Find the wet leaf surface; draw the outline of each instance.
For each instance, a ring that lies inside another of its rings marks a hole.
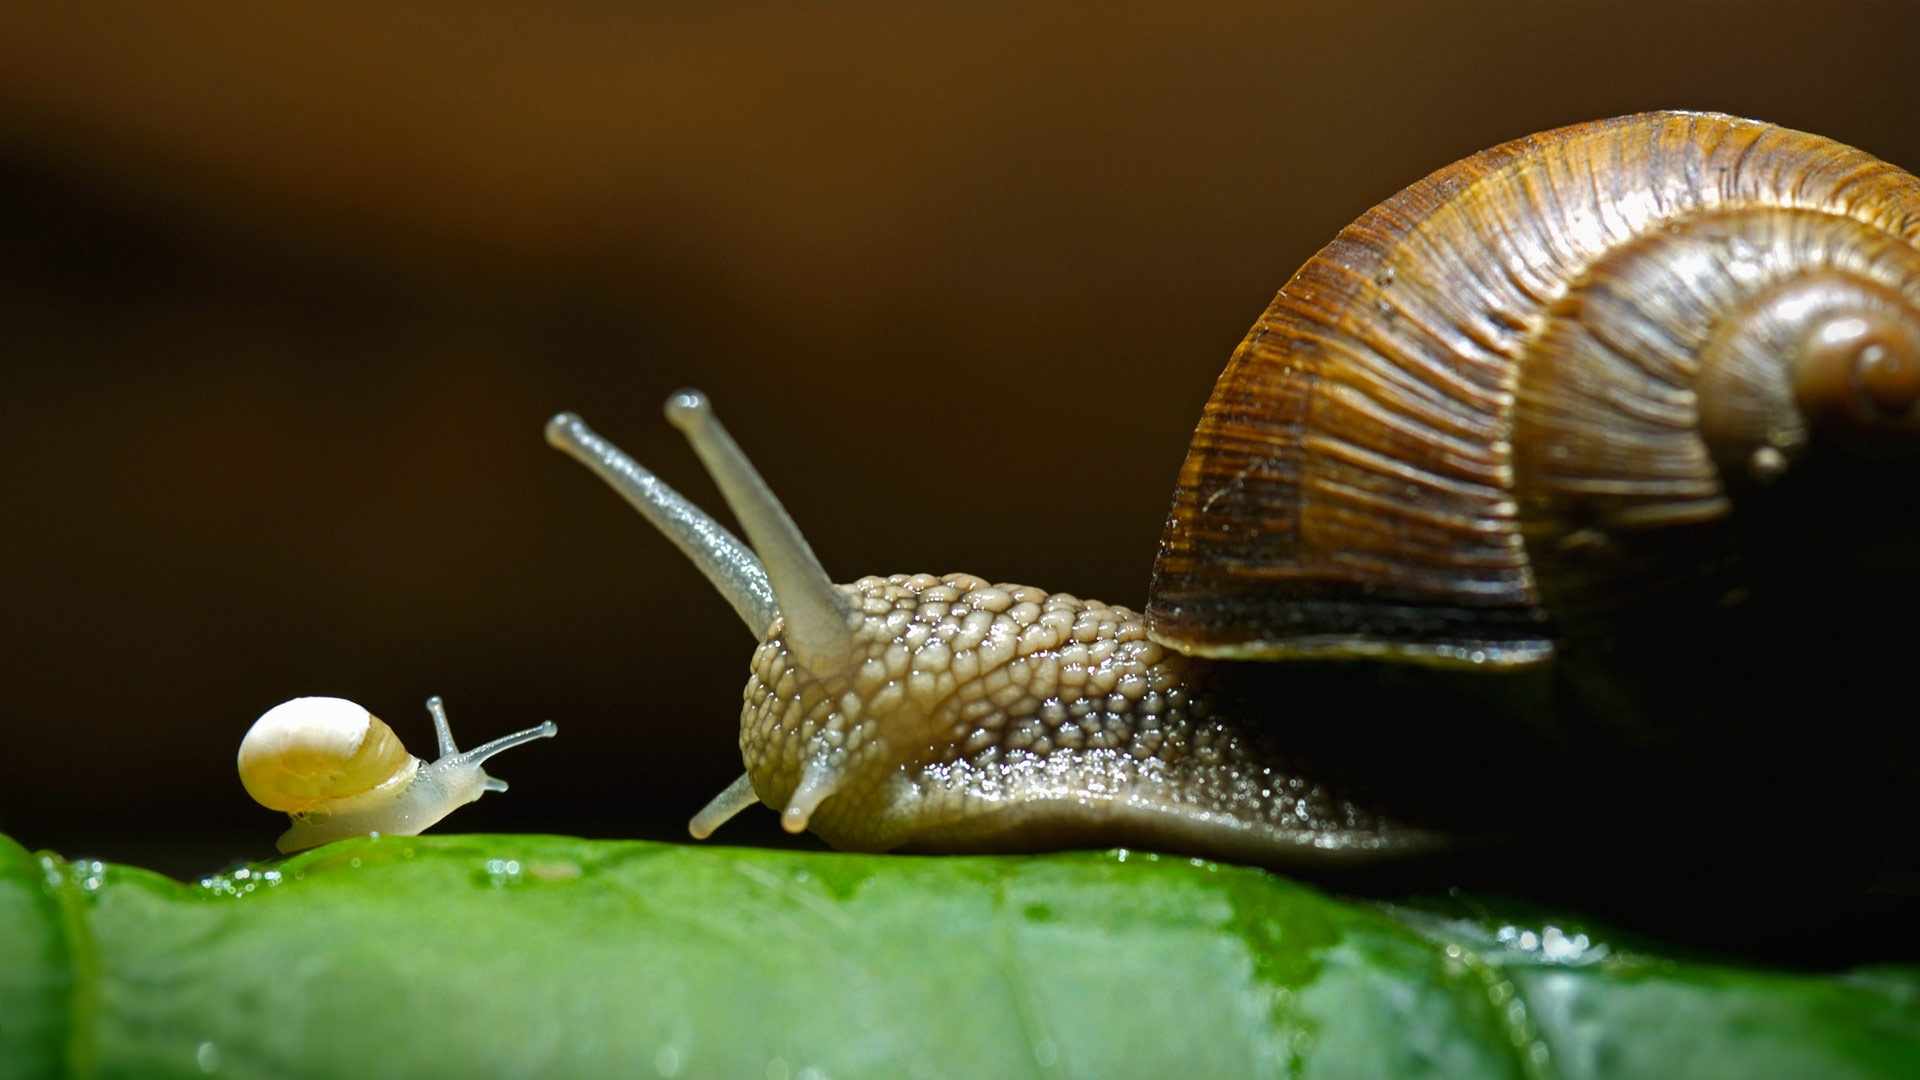
[[[351,841],[186,884],[134,868],[32,854],[0,837],[0,1072],[8,1075],[201,1076],[521,1075],[810,1078],[992,1076],[1835,1077],[1920,1075],[1920,969],[1885,968],[1821,975],[1731,966],[1661,955],[1566,918],[1503,915],[1442,900],[1403,905],[1345,900],[1259,870],[1130,852],[987,858],[863,856],[531,836],[442,836]]]

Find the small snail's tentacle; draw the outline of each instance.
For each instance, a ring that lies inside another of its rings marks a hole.
[[[443,758],[457,755],[459,751],[451,732],[450,725],[442,700],[437,694],[427,698],[426,704],[435,728],[439,756]]]
[[[764,638],[780,611],[765,570],[754,553],[727,529],[589,427],[574,413],[561,413],[550,420],[546,428],[547,442],[578,460],[622,496],[695,564],[742,618],[756,638]]]
[[[477,767],[491,757],[505,750],[539,739],[553,737],[557,732],[557,725],[549,719],[534,727],[495,739],[473,749],[456,755],[460,762]],[[505,790],[505,784],[494,780],[502,785],[497,789],[489,786],[488,790]]]
[[[759,802],[750,774],[744,773],[705,806],[689,823],[689,833],[693,838],[703,840],[707,838],[720,826],[743,810]]]
[[[804,666],[815,671],[835,669],[853,653],[850,623],[857,615],[848,598],[835,586],[788,514],[715,416],[705,395],[689,388],[670,396],[665,408],[667,419],[686,436],[744,528],[761,560],[786,625],[785,638]]]
[[[557,727],[551,719],[528,729],[497,738],[471,750],[463,752],[459,751],[453,737],[442,699],[437,694],[427,699],[426,706],[433,718],[441,759],[434,764],[444,766],[454,765],[477,767],[493,756],[503,751],[538,739],[553,737],[557,732]],[[506,782],[488,777],[484,786],[487,791],[503,792],[507,790]]]

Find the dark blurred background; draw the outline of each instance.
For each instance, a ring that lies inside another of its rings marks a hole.
[[[514,790],[461,811],[452,828],[666,838],[739,771],[735,715],[752,640],[703,580],[609,491],[541,440],[546,417],[572,408],[705,506],[721,503],[658,406],[676,386],[704,387],[839,580],[870,572],[958,570],[1138,604],[1187,435],[1225,358],[1288,275],[1352,218],[1431,170],[1506,139],[1571,122],[1661,107],[1723,110],[1826,134],[1910,169],[1920,167],[1920,5],[1226,5],[662,7],[464,3],[298,10],[242,4],[0,7],[0,356],[4,356],[0,829],[26,844],[193,874],[269,853],[286,820],[249,802],[232,769],[238,739],[261,710],[296,694],[350,696],[388,720],[417,753],[433,746],[422,700],[438,692],[468,744],[552,717],[562,734],[495,763]],[[772,813],[751,811],[720,835],[743,843],[779,836]]]

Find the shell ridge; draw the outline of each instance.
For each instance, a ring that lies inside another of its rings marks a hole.
[[[1642,114],[1582,124],[1501,144],[1422,178],[1361,216],[1293,276],[1217,384],[1197,433],[1170,516],[1147,613],[1155,638],[1178,648],[1246,656],[1288,651],[1287,639],[1354,640],[1355,646],[1418,657],[1459,644],[1453,608],[1503,609],[1467,635],[1475,644],[1537,638],[1545,624],[1538,568],[1521,557],[1536,546],[1540,476],[1563,474],[1618,504],[1594,509],[1604,519],[1708,520],[1728,507],[1711,456],[1694,444],[1696,353],[1726,297],[1707,272],[1772,277],[1774,252],[1709,251],[1678,271],[1632,278],[1611,291],[1591,284],[1620,252],[1703,227],[1749,203],[1818,209],[1901,235],[1920,232],[1920,182],[1858,150],[1789,129],[1711,112]],[[1556,349],[1570,344],[1599,357],[1621,381],[1599,388],[1580,376],[1554,408],[1604,436],[1663,444],[1629,451],[1602,451],[1571,473],[1552,457],[1562,446],[1542,433],[1526,370],[1559,371]],[[1650,306],[1677,326],[1626,325],[1577,336],[1565,324]],[[1272,422],[1308,430],[1261,434],[1264,398],[1284,400]],[[1520,568],[1490,595],[1482,570],[1518,560]],[[1577,513],[1550,530],[1562,540],[1590,524]],[[1651,470],[1645,485],[1621,483],[1629,459]],[[1252,471],[1254,446],[1273,447],[1278,463]],[[1514,447],[1540,437],[1539,459],[1522,465]],[[1200,535],[1226,538],[1220,550],[1194,546]]]

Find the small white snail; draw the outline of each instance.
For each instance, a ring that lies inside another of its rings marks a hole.
[[[289,813],[294,825],[276,841],[280,852],[290,853],[339,839],[373,833],[416,835],[487,791],[507,791],[507,783],[489,776],[481,767],[488,758],[508,748],[557,733],[552,720],[461,753],[455,745],[440,697],[434,696],[426,704],[435,725],[440,757],[428,765],[407,751],[390,727],[363,707],[342,698],[302,697],[279,704],[262,715],[248,731],[237,754],[240,779],[251,797],[264,806]]]

